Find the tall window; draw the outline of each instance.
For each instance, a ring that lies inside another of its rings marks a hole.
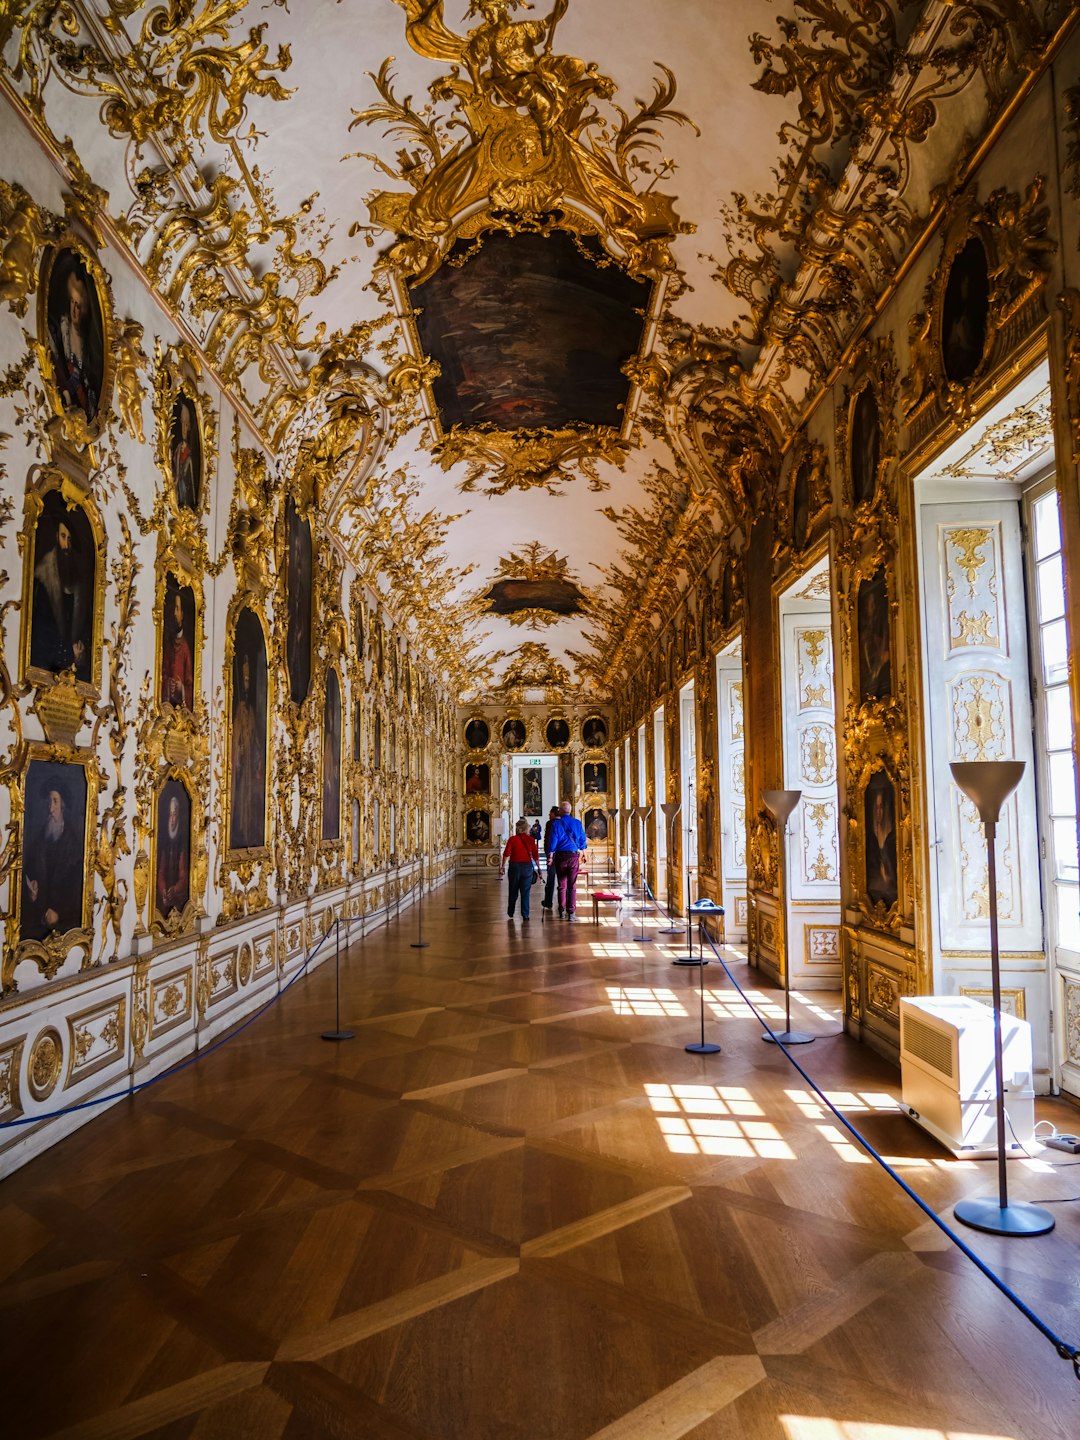
[[[1048,916],[1054,928],[1049,940],[1058,947],[1080,953],[1080,857],[1078,853],[1074,741],[1068,675],[1068,642],[1066,626],[1064,578],[1058,498],[1052,482],[1034,492],[1029,500],[1029,529],[1032,565],[1032,636],[1034,684],[1042,753],[1039,780],[1044,799],[1043,850]]]

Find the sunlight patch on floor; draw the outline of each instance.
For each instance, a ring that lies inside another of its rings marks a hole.
[[[646,1084],[645,1090],[665,1142],[672,1153],[772,1159],[794,1159],[795,1155],[746,1088],[700,1085]]]
[[[899,1426],[867,1422],[835,1420],[831,1418],[781,1415],[780,1419],[785,1429],[787,1440],[1015,1440],[1014,1436],[932,1428],[920,1426]]]
[[[684,1016],[688,1013],[673,990],[662,988],[607,986],[606,991],[613,1010],[617,1015],[648,1016]]]

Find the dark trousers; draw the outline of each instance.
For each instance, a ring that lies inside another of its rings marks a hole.
[[[553,898],[556,881],[556,871],[553,855],[547,857],[547,869],[545,883],[545,890],[543,903],[546,908],[552,908]]]
[[[559,903],[559,907],[569,913],[573,913],[576,908],[576,887],[580,861],[580,857],[577,851],[558,851],[554,857],[557,876]]]
[[[508,865],[509,888],[508,909],[508,916],[513,916],[517,899],[520,893],[522,919],[529,918],[531,891],[534,867],[531,862],[517,862],[511,861]]]

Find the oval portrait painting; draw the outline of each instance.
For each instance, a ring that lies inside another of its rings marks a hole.
[[[94,425],[99,416],[105,372],[106,349],[102,302],[96,281],[83,255],[72,247],[63,247],[53,258],[47,281],[46,304],[47,342],[52,362],[52,373],[62,411],[80,413],[88,426]]]

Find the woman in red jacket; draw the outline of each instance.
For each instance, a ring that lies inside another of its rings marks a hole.
[[[509,863],[509,892],[507,916],[509,920],[513,920],[516,900],[520,893],[522,921],[528,923],[531,892],[534,874],[539,875],[539,858],[536,840],[528,833],[529,829],[526,819],[519,819],[516,825],[514,834],[508,840],[504,849],[500,869],[500,879]]]

